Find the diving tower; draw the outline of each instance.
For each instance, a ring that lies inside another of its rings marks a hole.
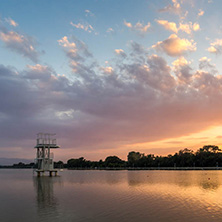
[[[56,134],[44,133],[38,133],[37,136],[36,142],[36,146],[33,148],[36,148],[37,152],[36,155],[36,159],[37,169],[35,170],[37,174],[37,176],[41,176],[42,173],[44,175],[45,172],[49,172],[49,176],[52,176],[53,172],[55,176],[57,176],[58,170],[56,169],[54,169],[54,164],[53,160],[54,156],[52,152],[51,154],[51,149],[55,149],[60,148],[57,144],[56,139]]]

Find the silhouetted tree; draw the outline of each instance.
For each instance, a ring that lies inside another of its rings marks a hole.
[[[119,167],[124,166],[124,162],[126,161],[121,160],[119,157],[115,156],[109,156],[105,159],[105,163],[104,161],[106,167]]]
[[[139,166],[139,161],[143,156],[144,158],[144,154],[142,154],[139,152],[132,151],[130,152],[129,153],[127,157],[128,161],[128,165],[131,167],[135,167]]]

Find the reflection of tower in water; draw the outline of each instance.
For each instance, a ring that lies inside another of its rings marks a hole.
[[[47,217],[50,219],[54,218],[58,215],[58,211],[57,209],[58,205],[58,201],[55,196],[54,193],[54,184],[57,183],[61,183],[61,178],[59,177],[50,178],[52,177],[46,177],[42,176],[44,177],[33,177],[34,186],[36,190],[36,198],[38,214],[40,218]]]

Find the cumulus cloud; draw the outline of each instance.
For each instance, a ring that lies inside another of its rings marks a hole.
[[[176,60],[172,62],[174,63],[172,63],[175,68],[187,65],[190,63],[182,56],[183,57],[180,57]]]
[[[197,71],[195,75],[193,86],[194,87],[198,89],[202,95],[204,95],[214,100],[220,98],[221,94],[221,93],[218,92],[222,89],[221,83],[222,79],[219,75],[217,76],[215,76],[208,72],[204,71]],[[212,98],[215,97],[217,98]]]
[[[132,50],[132,51],[131,55],[135,54],[137,57],[139,54],[144,55],[146,52],[146,50],[143,45],[140,44],[134,41],[131,41],[130,43],[130,47]]]
[[[78,72],[83,74],[83,72],[86,73],[90,72],[89,71],[89,64],[85,64],[86,61],[90,58],[92,58],[92,54],[89,51],[87,45],[83,42],[79,40],[73,36],[69,40],[67,36],[65,36],[59,40],[58,41],[59,44],[63,49],[70,61],[70,66],[72,69],[72,71],[77,73]],[[95,66],[95,63],[92,63],[91,66]]]
[[[147,63],[140,65],[130,66],[129,72],[130,72],[134,79],[137,79],[140,83],[162,92],[170,92],[173,88],[175,85],[175,81],[173,77],[171,76],[170,71],[170,67],[169,67],[164,59],[156,55],[148,56]]]
[[[199,15],[199,17],[204,15],[204,11],[201,9],[199,9],[198,17]]]
[[[127,59],[133,59],[136,63],[136,61],[140,63],[146,61],[148,54],[149,56],[149,52],[148,48],[146,48],[141,44],[138,43],[134,41],[130,41],[129,43],[128,41],[128,46],[130,50],[130,54],[129,52],[130,57]]]
[[[202,70],[208,71],[212,74],[215,74],[219,72],[217,71],[216,68],[215,64],[211,64],[211,59],[210,59],[206,57],[201,57],[203,58],[199,59],[199,69]]]
[[[173,22],[170,22],[166,20],[156,20],[158,24],[162,25],[165,29],[173,32],[178,33],[178,31],[182,31],[188,33],[186,34],[191,34],[193,30],[194,31],[199,31],[200,29],[200,25],[197,23],[191,23],[193,22],[185,23],[180,23],[178,28],[177,25],[177,24]]]
[[[20,54],[23,56],[28,58],[34,62],[37,62],[39,53],[36,51],[35,46],[36,45],[35,41],[31,37],[19,34],[19,33],[14,31],[10,31],[4,27],[0,29],[0,40],[2,40],[5,44],[7,48]]]
[[[107,74],[112,74],[114,71],[112,67],[110,66],[106,66],[108,67],[102,67],[100,68],[102,72],[102,73]]]
[[[200,25],[198,23],[194,23],[193,26],[193,30],[195,31],[199,31],[200,29]]]
[[[75,28],[84,30],[85,31],[90,33],[94,31],[94,27],[93,29],[92,25],[88,24],[83,24],[81,23],[75,24],[72,22],[70,22],[71,26],[75,27]]]
[[[129,22],[124,21],[124,25],[129,28],[132,28],[134,26]]]
[[[74,59],[80,59],[78,54],[77,51],[77,47],[75,43],[73,42],[71,42],[69,41],[67,36],[64,36],[62,39],[58,40],[59,45],[62,46],[66,53],[69,58]]]
[[[210,65],[210,61],[212,60],[206,57],[203,57],[199,59],[200,64],[199,62],[199,68],[202,69],[206,67],[210,67],[208,66],[212,67],[212,65]]]
[[[82,62],[84,59],[84,57],[90,57],[93,55],[89,52],[88,48],[84,42],[80,41],[73,36],[71,38],[71,42],[66,35],[59,40],[58,41],[59,44],[63,49],[66,53],[67,57],[72,60],[77,61],[81,60]]]
[[[28,66],[27,69],[21,72],[14,71],[13,69],[8,68],[1,65],[0,68],[0,88],[1,95],[5,95],[0,97],[1,104],[0,113],[5,113],[8,118],[19,118],[16,120],[20,122],[19,117],[24,119],[32,117],[37,117],[35,116],[43,107],[50,106],[50,103],[46,103],[45,99],[49,98],[53,93],[54,86],[56,79],[51,69],[45,66],[43,66],[39,65],[33,66]],[[47,90],[47,94],[46,95],[44,91]],[[62,90],[58,88],[57,91]],[[42,82],[44,85],[39,84]],[[12,108],[16,106],[16,109]]]
[[[207,49],[210,53],[212,53],[220,55],[222,52],[222,39],[216,39],[215,42],[210,43],[211,46]]]
[[[159,10],[159,12],[168,12],[178,14],[181,12],[181,4],[177,1],[179,0],[172,0],[172,4],[170,4]]]
[[[191,33],[191,29],[190,24],[186,23],[182,24],[184,23],[180,23],[179,29],[189,34]]]
[[[193,74],[192,71],[193,71],[191,67],[190,66],[190,62],[186,60],[182,55],[181,57],[180,57],[172,63],[173,67],[173,70],[176,75],[178,79],[178,83],[184,85],[189,85],[191,83]]]
[[[187,34],[191,34],[192,31],[199,31],[200,29],[200,25],[198,23],[194,23],[191,22],[187,23],[180,23],[179,27],[179,31],[180,30],[187,33]]]
[[[168,22],[167,20],[157,20],[157,23],[161,25],[167,30],[173,31],[173,32],[177,33],[178,31],[176,23],[172,22]]]
[[[142,36],[144,36],[147,31],[148,31],[151,26],[150,22],[149,22],[146,24],[144,24],[140,22],[137,22],[134,26],[132,23],[124,21],[124,25],[129,28],[131,28],[129,29],[137,33]]]
[[[4,19],[6,20],[6,22],[12,26],[17,27],[18,26],[18,22],[17,24],[13,19],[9,18]]]
[[[125,52],[123,51],[125,50],[119,49],[115,49],[115,53],[120,56],[124,58],[127,56]]]
[[[44,80],[48,81],[51,77],[53,73],[52,69],[47,66],[39,65],[41,64],[37,64],[35,65],[27,65],[28,71],[27,69],[24,73],[24,77],[28,78],[29,79],[33,79]]]
[[[172,56],[180,56],[185,54],[189,52],[196,51],[196,43],[192,40],[185,39],[180,38],[175,34],[173,34],[169,36],[169,38],[163,41],[160,41],[156,44],[151,47],[154,48],[160,51],[162,51],[166,53],[167,55]]]

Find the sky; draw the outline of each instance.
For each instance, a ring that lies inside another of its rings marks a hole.
[[[65,161],[71,158],[84,157],[91,160],[99,160],[111,155],[116,155],[125,160],[128,152],[135,150],[147,154],[166,155],[187,147],[194,150],[209,144],[222,145],[222,30],[221,0],[138,0],[85,0],[81,1],[73,0],[60,1],[56,0],[1,0],[0,6],[0,158],[15,158],[34,159],[37,132],[56,133],[60,149],[54,151],[55,159]]]

